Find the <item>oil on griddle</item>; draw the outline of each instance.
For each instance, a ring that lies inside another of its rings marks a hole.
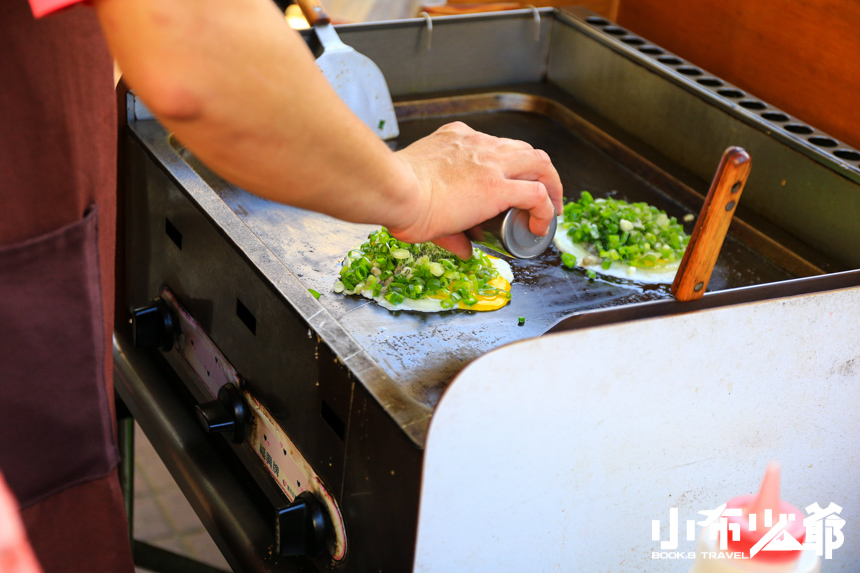
[[[213,186],[222,198],[306,287],[322,293],[319,302],[398,384],[416,399],[432,408],[452,377],[470,361],[491,350],[508,343],[542,335],[559,319],[581,311],[670,297],[668,286],[641,285],[609,278],[588,279],[581,270],[564,269],[555,246],[533,260],[510,260],[514,275],[511,304],[497,311],[486,313],[455,310],[437,314],[390,312],[365,299],[334,294],[332,290],[343,256],[377,227],[346,223],[319,214],[267,202],[228,185]],[[397,146],[405,146],[455,118],[491,135],[525,140],[549,153],[561,176],[566,196],[575,199],[585,189],[597,198],[611,196],[627,200],[648,202],[680,220],[691,211],[626,168],[586,139],[541,114],[515,111],[500,111],[445,118],[415,119],[401,122]],[[784,280],[792,276],[729,236],[724,245],[708,290],[717,290]],[[693,222],[684,225],[690,233]]]

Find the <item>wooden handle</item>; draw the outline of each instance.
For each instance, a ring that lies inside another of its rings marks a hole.
[[[318,24],[326,24],[330,23],[330,19],[323,6],[321,0],[296,0],[305,18],[311,26]]]
[[[751,168],[751,158],[745,150],[739,147],[730,147],[724,153],[693,231],[688,245],[674,280],[671,291],[675,298],[682,301],[697,300],[704,295],[715,264]]]

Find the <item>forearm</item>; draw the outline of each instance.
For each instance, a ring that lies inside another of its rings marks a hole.
[[[204,162],[224,178],[262,197],[326,213],[353,222],[380,223],[395,227],[410,225],[419,191],[414,175],[339,99],[320,72],[300,36],[288,27],[274,5],[268,0],[96,0],[96,8],[106,37],[127,81],[167,127]]]

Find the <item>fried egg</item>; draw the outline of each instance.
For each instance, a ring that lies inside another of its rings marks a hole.
[[[586,244],[574,243],[567,233],[568,228],[563,222],[563,217],[559,217],[553,243],[563,253],[567,253],[576,256],[576,266],[607,276],[650,284],[671,284],[680,265],[680,261],[676,261],[654,268],[633,267],[617,261],[613,261],[609,269],[604,269],[599,258],[587,248]],[[589,260],[589,258],[597,260],[594,264],[584,266],[583,261]]]
[[[441,303],[443,297],[437,295],[415,300],[404,297],[403,301],[396,305],[391,303],[381,295],[374,298],[372,289],[366,289],[361,292],[362,296],[373,300],[382,307],[392,311],[410,311],[430,313],[447,311],[452,309],[443,307]],[[500,295],[484,296],[475,293],[474,297],[478,300],[476,304],[468,306],[461,300],[455,308],[477,311],[493,311],[502,308],[510,301],[510,297]],[[488,282],[489,285],[510,293],[513,274],[510,265],[502,259],[487,255],[499,275]]]

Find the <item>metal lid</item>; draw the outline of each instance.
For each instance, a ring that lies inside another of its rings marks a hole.
[[[524,259],[536,257],[544,252],[552,242],[555,232],[557,223],[556,218],[552,219],[549,230],[546,236],[540,237],[532,233],[528,228],[529,215],[527,211],[516,208],[512,208],[466,232],[467,236],[473,241],[510,257]]]
[[[502,222],[501,233],[501,240],[507,251],[514,257],[524,259],[536,257],[544,252],[551,245],[556,230],[557,222],[555,216],[551,221],[548,233],[542,237],[536,235],[531,232],[528,225],[529,221],[529,213],[524,210],[513,208],[507,212]]]

